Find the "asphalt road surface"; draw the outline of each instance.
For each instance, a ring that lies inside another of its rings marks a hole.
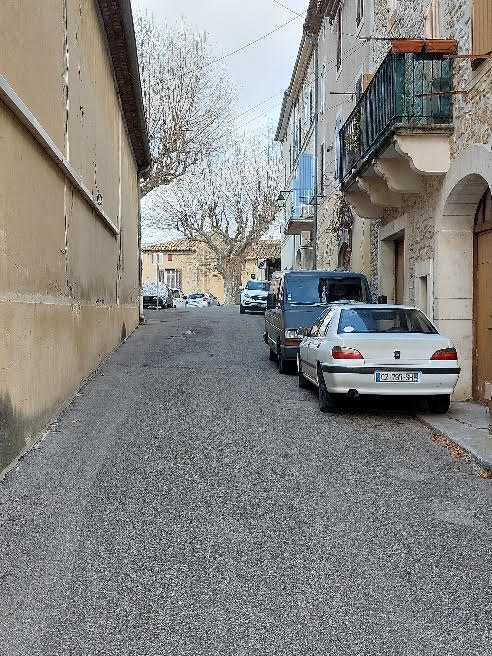
[[[479,478],[471,464],[451,457],[410,414],[389,408],[357,407],[333,416],[320,414],[313,390],[298,390],[296,377],[279,375],[262,340],[262,315],[240,315],[237,308],[150,311],[148,324],[139,328],[93,377],[42,440],[0,484],[0,656],[116,655],[223,656],[381,656],[487,656],[492,653],[492,481]]]

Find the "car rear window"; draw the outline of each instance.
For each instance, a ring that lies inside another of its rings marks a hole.
[[[367,302],[370,300],[366,296],[365,287],[361,278],[354,276],[348,276],[342,277],[338,276],[320,275],[310,276],[305,275],[301,276],[290,276],[286,278],[287,290],[287,302],[292,305],[323,305],[344,300]]]
[[[195,294],[190,294],[188,297],[189,299],[202,298],[206,296],[204,293],[193,293]]]
[[[434,334],[438,333],[435,328],[420,310],[414,309],[388,308],[354,308],[352,309],[345,309],[341,311],[338,329],[338,334],[347,333],[413,333]]]

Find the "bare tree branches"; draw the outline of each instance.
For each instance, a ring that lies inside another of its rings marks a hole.
[[[235,146],[224,156],[209,160],[200,170],[191,176],[187,176],[165,191],[163,206],[167,223],[174,226],[186,237],[206,244],[215,257],[215,269],[224,279],[227,304],[236,302],[240,283],[241,270],[250,248],[263,236],[277,216],[278,209],[276,203],[280,180],[280,160],[277,148],[274,144],[267,144],[255,152],[253,148]]]
[[[231,114],[233,95],[230,82],[218,67],[214,65],[206,34],[196,32],[184,22],[180,26],[158,25],[150,13],[137,15],[135,26],[143,94],[153,163],[151,175],[141,186],[142,196],[162,185],[166,185],[182,177],[223,147]]]

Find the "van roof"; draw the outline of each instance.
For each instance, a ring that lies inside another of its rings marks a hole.
[[[354,277],[365,278],[364,274],[347,271],[339,270],[291,270],[283,272],[283,276],[289,276],[293,275],[298,276],[309,276],[328,275],[331,277]]]

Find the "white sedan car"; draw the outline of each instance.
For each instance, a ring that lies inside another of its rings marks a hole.
[[[219,304],[217,298],[209,292],[198,292],[189,294],[186,300],[186,307],[203,307],[218,306]]]
[[[394,396],[400,395],[426,397],[433,412],[447,413],[451,395],[457,382],[460,371],[456,351],[451,341],[440,334],[435,327],[421,311],[414,307],[390,305],[341,304],[330,306],[301,341],[298,354],[298,366],[299,386],[304,387],[311,383],[318,387],[319,403],[322,412],[334,411],[341,396],[355,397],[368,394]]]

